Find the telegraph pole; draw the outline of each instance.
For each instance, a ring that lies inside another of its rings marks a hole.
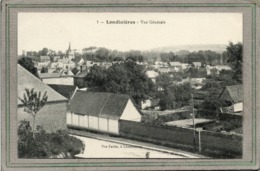
[[[195,122],[195,118],[194,105],[193,95],[191,92],[192,102],[192,109],[193,115],[192,113],[193,117],[193,136],[194,150],[196,150],[196,139],[195,141],[196,135]]]

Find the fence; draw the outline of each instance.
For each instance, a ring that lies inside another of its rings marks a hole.
[[[129,121],[125,121],[121,120],[119,124],[120,135],[124,137],[154,143],[187,150],[192,151],[198,151],[200,146],[201,153],[210,156],[221,158],[241,158],[242,154],[242,137],[237,135],[227,135],[219,133],[214,132],[202,131],[200,133],[196,131],[195,136],[195,149],[194,146],[194,133],[193,129],[184,128],[176,127],[161,125],[154,125],[145,123],[141,123]]]

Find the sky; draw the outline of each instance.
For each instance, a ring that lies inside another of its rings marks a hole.
[[[45,47],[56,51],[60,50],[65,51],[68,47],[70,41],[72,49],[81,49],[92,46],[101,47],[105,47],[109,49],[115,49],[123,51],[132,50],[147,50],[160,47],[182,45],[221,44],[228,44],[229,41],[235,42],[242,42],[243,33],[242,26],[242,13],[18,13],[18,54],[21,54],[23,50],[28,51],[38,51]],[[137,24],[106,24],[106,20],[111,21],[122,20],[135,21]],[[164,21],[166,24],[141,24],[141,20],[148,21]]]

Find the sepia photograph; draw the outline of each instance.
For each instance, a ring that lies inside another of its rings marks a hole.
[[[95,2],[84,0],[73,2],[66,0],[40,2],[36,0],[6,0],[2,2],[1,21],[2,58],[1,73],[2,88],[1,95],[1,166],[2,170],[84,170],[174,170],[259,169],[259,145],[258,87],[259,77],[256,73],[259,65],[260,46],[259,32],[260,26],[256,19],[260,17],[260,7],[254,2],[244,0],[219,0],[222,2],[214,2],[190,0],[179,2],[172,0],[157,2],[151,0],[129,1],[99,0]]]
[[[243,90],[242,67],[243,62],[242,21],[242,13],[162,13],[158,14],[150,13],[48,13],[18,13],[18,57],[17,61],[18,85],[18,158],[209,158],[242,158],[243,120]]]

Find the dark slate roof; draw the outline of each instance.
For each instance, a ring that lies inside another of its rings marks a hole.
[[[235,103],[242,102],[243,100],[243,89],[242,85],[234,85],[230,86],[226,86],[226,87],[220,95],[220,97],[224,99],[231,100]]]
[[[43,83],[43,82],[28,71],[24,68],[18,64],[17,66],[18,80],[18,84],[17,82],[18,88],[18,97],[21,97],[22,99],[24,92],[25,94],[25,88],[32,89],[30,88],[34,88],[35,91],[44,93],[46,90],[48,98],[48,102],[52,102],[67,101],[67,98],[66,98],[55,91],[47,85]],[[22,104],[20,100],[18,100],[18,105],[20,105]]]
[[[76,86],[70,85],[64,85],[52,84],[48,84],[48,86],[49,86],[60,94],[69,99],[70,99],[73,93],[76,88]]]
[[[73,77],[79,78],[83,78],[87,76],[88,72],[88,70],[86,68],[85,70],[78,74]]]
[[[119,119],[121,116],[124,110],[129,99],[131,99],[130,96],[122,94],[107,93],[99,92],[92,92],[82,91],[78,90],[71,100],[70,103],[70,108],[71,112],[79,114],[87,114],[92,116],[96,116],[108,118]]]
[[[234,102],[236,103],[238,102],[242,102],[243,100],[243,90],[242,85],[235,85],[231,86],[227,86],[226,88]]]

